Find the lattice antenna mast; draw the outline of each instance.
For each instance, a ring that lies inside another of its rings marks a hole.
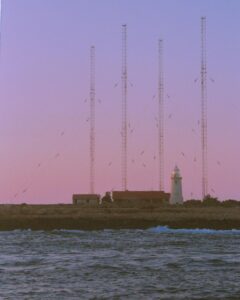
[[[163,41],[159,39],[158,44],[158,135],[159,157],[159,190],[162,191],[164,190],[164,84],[163,63]]]
[[[0,0],[0,47],[1,45],[2,31],[2,0]]]
[[[201,20],[201,135],[202,157],[202,198],[204,198],[208,193],[208,178],[207,155],[207,69],[206,46],[206,17],[202,17]]]
[[[1,60],[2,50],[2,24],[3,22],[2,23],[3,19],[2,21],[3,17],[3,7],[2,0],[0,0],[0,58]]]
[[[95,47],[91,45],[90,52],[90,193],[93,194],[95,193]]]
[[[128,142],[127,121],[127,83],[128,79],[127,68],[127,25],[125,24],[123,25],[122,26],[122,127],[121,131],[122,139],[122,160],[121,164],[122,172],[122,189],[123,191],[127,190],[127,170],[128,172],[127,165],[128,164],[127,157]]]

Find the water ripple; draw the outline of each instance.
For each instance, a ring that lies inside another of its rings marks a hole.
[[[220,231],[200,229],[195,230],[189,229],[176,230],[165,227],[158,227],[147,230],[119,230],[87,231],[57,230],[50,232],[17,231],[0,233],[0,284],[0,299],[139,299],[239,299],[240,291],[240,230],[226,231]]]

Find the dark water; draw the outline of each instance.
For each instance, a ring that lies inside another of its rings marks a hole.
[[[170,230],[161,227],[150,230],[110,230],[94,232],[73,231],[34,232],[28,231],[0,232],[0,299],[240,299],[240,231],[175,230]]]

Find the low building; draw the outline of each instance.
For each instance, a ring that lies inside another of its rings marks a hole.
[[[105,197],[102,198],[104,204],[105,200],[107,202],[112,202],[119,205],[123,205],[125,206],[132,205],[130,206],[154,204],[156,205],[160,204],[169,203],[170,194],[162,191],[114,191],[110,193],[108,192],[107,192]]]
[[[74,194],[72,197],[73,204],[76,205],[90,205],[88,206],[95,205],[99,205],[100,201],[100,195],[98,194]]]

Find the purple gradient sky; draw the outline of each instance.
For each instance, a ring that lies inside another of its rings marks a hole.
[[[200,17],[204,14],[207,18],[208,74],[216,83],[208,82],[209,150],[209,190],[214,189],[217,196],[221,199],[231,198],[240,199],[239,184],[239,152],[240,146],[238,135],[240,129],[239,112],[240,37],[239,33],[240,19],[240,1],[236,0],[120,0],[33,0],[3,0],[2,41],[0,76],[0,118],[1,142],[0,203],[38,203],[71,202],[72,193],[88,192],[89,184],[88,125],[89,105],[83,101],[89,95],[89,48],[93,43],[96,47],[96,76],[97,99],[102,99],[96,110],[97,136],[96,188],[97,192],[120,188],[121,180],[120,163],[121,89],[113,85],[121,79],[121,24],[128,23],[128,60],[129,78],[133,85],[129,90],[129,119],[134,131],[129,138],[129,189],[156,189],[158,185],[157,166],[153,158],[157,151],[157,130],[155,120],[158,100],[152,98],[157,89],[157,38],[164,38],[165,92],[170,98],[165,98],[166,117],[165,128],[165,180],[166,192],[170,187],[170,173],[176,162],[180,166],[183,178],[184,199],[201,196],[200,165],[200,133],[198,123],[200,116],[200,83],[194,83],[200,72]],[[59,158],[53,157],[60,152]],[[135,163],[130,162],[134,157]],[[144,155],[139,155],[144,150]]]

